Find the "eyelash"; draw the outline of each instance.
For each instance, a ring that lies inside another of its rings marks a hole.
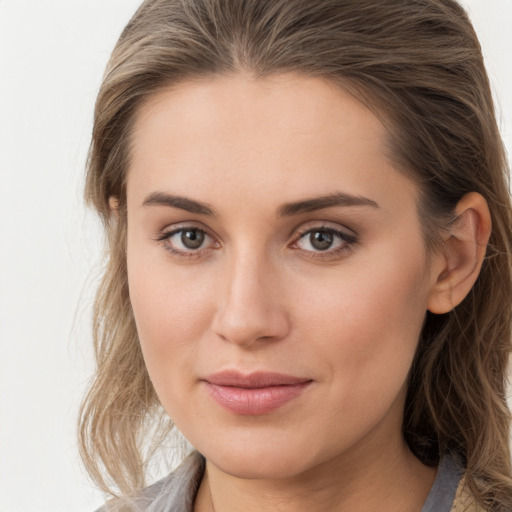
[[[324,251],[318,250],[303,251],[304,255],[311,258],[318,259],[334,259],[344,253],[352,250],[357,241],[357,236],[328,226],[323,225],[319,226],[310,227],[299,230],[298,235],[292,245],[292,247],[296,246],[299,241],[303,239],[308,235],[320,232],[331,235],[341,241],[341,245],[334,249],[328,249]],[[301,250],[299,247],[297,250]]]
[[[193,231],[199,233],[201,233],[207,237],[213,238],[205,230],[192,225],[188,226],[184,225],[167,232],[162,232],[156,239],[156,241],[163,243],[166,250],[170,252],[173,255],[185,258],[197,258],[202,256],[204,252],[214,249],[211,247],[206,249],[190,250],[186,251],[178,249],[170,244],[170,240],[174,235],[188,231]]]
[[[290,247],[301,251],[306,256],[313,259],[334,259],[343,253],[351,250],[358,241],[356,236],[328,226],[317,226],[301,229],[298,233]],[[173,255],[184,258],[199,258],[203,256],[205,252],[209,252],[218,247],[213,247],[219,242],[214,242],[213,246],[204,249],[198,248],[198,250],[189,249],[185,251],[172,246],[169,241],[175,235],[188,231],[193,231],[213,239],[205,230],[192,225],[184,225],[160,234],[156,237],[156,241],[164,244],[165,249]],[[298,242],[315,232],[320,232],[331,235],[341,241],[341,245],[333,250],[327,249],[325,251],[319,250],[303,250],[297,247]]]

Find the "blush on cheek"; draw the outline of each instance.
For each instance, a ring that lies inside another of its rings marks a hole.
[[[401,387],[412,363],[426,313],[425,298],[425,284],[416,277],[410,279],[413,273],[397,272],[389,275],[382,274],[360,284],[348,303],[344,303],[338,316],[340,320],[339,339],[343,346],[338,354],[345,360],[341,362],[344,367],[351,368],[351,373],[357,381],[368,382],[371,388],[376,383],[385,383],[396,376],[398,380],[393,387]],[[372,392],[380,392],[377,388]],[[334,313],[330,315],[335,318]]]

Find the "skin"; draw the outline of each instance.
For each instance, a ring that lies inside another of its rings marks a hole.
[[[402,441],[401,430],[407,378],[426,311],[444,312],[459,301],[457,271],[468,281],[460,290],[462,297],[478,273],[471,250],[460,250],[461,243],[427,260],[417,207],[418,187],[396,168],[386,149],[386,132],[378,118],[353,97],[321,79],[282,75],[257,81],[243,74],[183,83],[152,98],[137,114],[127,185],[128,225],[127,257],[130,295],[144,358],[159,399],[182,433],[207,458],[207,469],[196,500],[195,510],[223,512],[244,510],[315,511],[420,511],[435,476],[435,469],[424,467]],[[212,399],[203,378],[227,368],[246,373],[264,370],[311,379],[311,384],[296,398],[268,414],[243,417],[225,409]],[[342,193],[359,200],[307,211],[281,211],[286,204]],[[485,236],[474,200],[462,206],[462,229]],[[163,194],[182,197],[207,205],[212,211],[188,211],[190,204],[164,204]],[[206,234],[198,249],[184,247],[179,229]],[[322,251],[312,244],[311,231],[320,237],[331,234],[332,246]]]

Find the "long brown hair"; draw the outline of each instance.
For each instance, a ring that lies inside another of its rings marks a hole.
[[[473,190],[483,195],[490,206],[493,229],[482,271],[469,296],[453,311],[444,315],[427,314],[410,377],[403,427],[404,439],[419,459],[433,466],[444,453],[456,452],[466,466],[466,482],[473,495],[488,511],[512,510],[512,485],[509,443],[510,414],[506,401],[506,372],[511,346],[512,268],[511,262],[512,224],[506,157],[495,119],[491,93],[478,40],[464,9],[454,0],[146,0],[126,27],[113,52],[97,100],[85,195],[104,221],[108,236],[107,263],[94,308],[94,339],[98,372],[81,409],[80,434],[82,459],[95,481],[106,491],[128,494],[143,486],[146,464],[172,426],[156,397],[141,354],[128,293],[125,246],[126,230],[125,177],[129,159],[130,135],[135,113],[148,98],[169,85],[200,76],[249,72],[259,79],[282,71],[321,77],[352,93],[381,116],[390,134],[390,147],[398,166],[418,183],[421,193],[419,208],[428,249],[436,250],[439,230],[449,222],[459,198]],[[112,215],[108,200],[114,196],[119,202],[118,215]]]

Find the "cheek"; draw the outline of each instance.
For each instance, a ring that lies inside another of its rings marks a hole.
[[[341,271],[339,277],[319,287],[311,288],[307,296],[302,299],[301,309],[305,312],[303,325],[306,339],[315,339],[317,351],[322,352],[324,364],[328,364],[332,379],[343,383],[341,392],[353,391],[356,386],[376,391],[379,386],[391,386],[395,392],[405,382],[414,355],[426,312],[428,289],[422,252],[418,258],[405,258],[393,251],[381,252],[377,266],[375,260],[347,267]],[[372,394],[361,392],[360,397]]]
[[[191,363],[197,351],[197,347],[202,335],[210,323],[213,312],[210,303],[205,300],[205,289],[209,286],[203,281],[199,287],[197,280],[193,278],[192,266],[174,271],[168,261],[160,255],[152,258],[150,253],[143,255],[142,251],[132,250],[128,244],[128,278],[131,302],[142,351],[148,371],[157,391],[163,383],[168,381],[169,377],[192,367]]]

